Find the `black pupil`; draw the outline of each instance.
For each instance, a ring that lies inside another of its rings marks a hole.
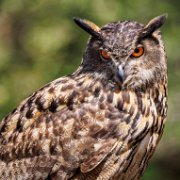
[[[137,48],[133,51],[136,53],[139,53],[139,48]]]

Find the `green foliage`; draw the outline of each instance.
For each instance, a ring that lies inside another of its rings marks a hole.
[[[46,83],[56,78],[74,71],[80,63],[88,35],[76,26],[71,19],[75,16],[89,19],[101,26],[107,22],[126,19],[133,19],[145,23],[152,18],[163,13],[168,13],[169,17],[167,22],[162,29],[164,39],[168,58],[169,84],[169,111],[167,124],[164,135],[157,152],[143,179],[145,180],[152,179],[168,179],[166,180],[178,179],[178,169],[180,161],[176,156],[180,149],[180,144],[178,140],[180,136],[180,53],[179,49],[180,31],[179,10],[180,4],[180,0],[161,0],[157,1],[149,0],[138,0],[134,1],[130,0],[113,0],[109,1],[101,0],[78,0],[56,0],[50,1],[46,0],[42,1],[32,0],[2,0],[0,3],[0,118],[4,117],[9,112],[23,99]]]

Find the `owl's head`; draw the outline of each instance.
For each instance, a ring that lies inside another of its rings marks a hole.
[[[145,25],[142,24],[135,21],[120,21],[107,24],[100,28],[93,23],[87,20],[83,20],[78,18],[74,18],[75,22],[83,29],[91,35],[91,37],[88,43],[86,51],[83,58],[82,66],[86,72],[96,72],[97,76],[107,79],[120,84],[122,88],[133,88],[133,89],[145,87],[154,83],[158,83],[163,80],[167,73],[166,58],[164,47],[159,29],[164,23],[166,19],[166,15],[161,15],[151,20]]]

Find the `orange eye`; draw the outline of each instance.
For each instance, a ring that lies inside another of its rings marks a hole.
[[[108,54],[105,50],[100,50],[100,53],[103,58],[107,60],[110,60],[110,56]]]
[[[137,47],[132,54],[133,57],[137,58],[143,55],[144,52],[144,48],[142,47]]]

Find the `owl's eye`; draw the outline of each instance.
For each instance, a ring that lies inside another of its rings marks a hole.
[[[101,55],[103,59],[108,60],[110,60],[111,59],[107,52],[108,51],[103,50],[100,50],[100,55]]]
[[[143,55],[144,51],[144,48],[142,47],[137,47],[134,51],[131,56],[135,58],[137,58]]]

